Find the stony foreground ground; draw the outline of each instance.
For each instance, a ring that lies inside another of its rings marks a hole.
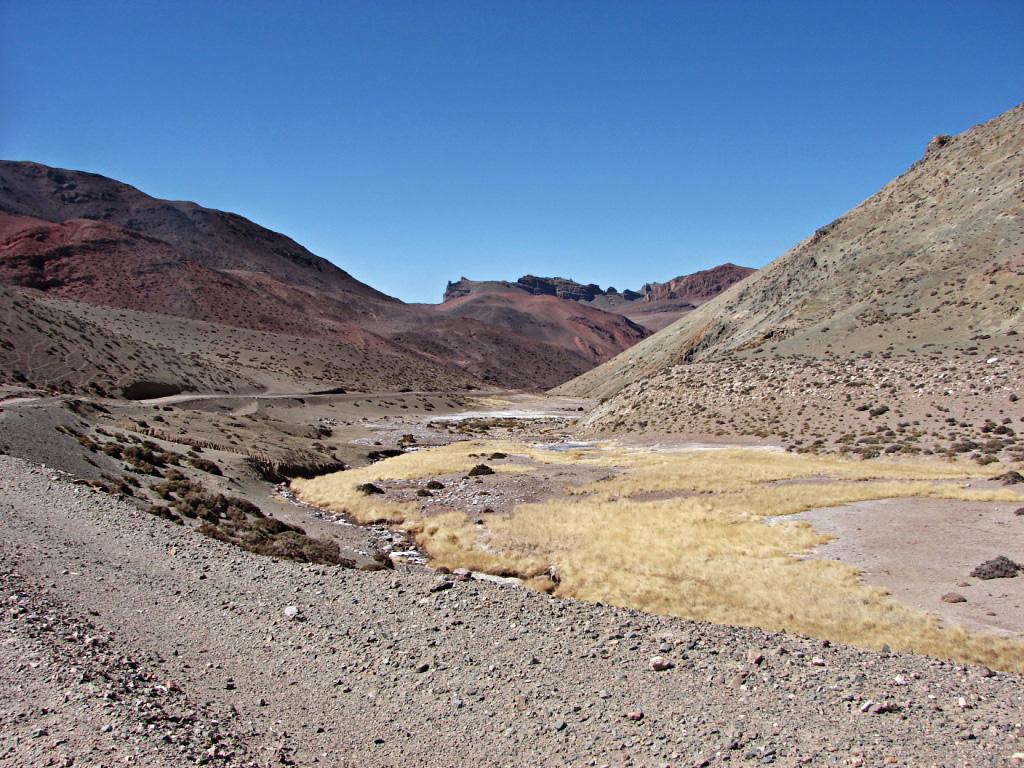
[[[1020,677],[903,654],[879,654],[758,630],[706,625],[595,605],[555,600],[517,588],[479,582],[448,581],[425,570],[371,573],[282,562],[246,553],[141,513],[135,507],[12,457],[0,456],[0,567],[3,606],[0,660],[0,766],[221,765],[438,766],[453,765],[906,765],[979,766],[1024,763],[1024,697]]]

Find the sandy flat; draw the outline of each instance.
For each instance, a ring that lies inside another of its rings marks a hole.
[[[1019,503],[981,503],[924,499],[879,500],[811,511],[795,516],[812,524],[818,530],[838,537],[815,552],[817,556],[847,563],[863,570],[865,582],[887,588],[898,602],[939,615],[944,621],[970,629],[992,631],[1009,635],[1024,635],[1024,578],[981,580],[969,576],[975,566],[1000,554],[1018,562],[1024,561],[1024,517],[1012,514],[1017,507],[1024,505],[1024,495]],[[962,603],[943,603],[943,594],[957,592],[968,600]]]

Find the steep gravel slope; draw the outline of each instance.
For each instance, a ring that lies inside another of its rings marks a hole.
[[[1019,333],[1024,323],[1024,104],[955,137],[939,136],[930,141],[924,157],[870,198],[805,239],[768,266],[607,363],[560,387],[557,392],[577,396],[607,396],[674,364],[719,358],[729,353],[850,357],[867,353],[919,351],[925,347],[968,343],[974,338]]]
[[[155,766],[193,764],[197,759],[215,765],[684,765],[1006,765],[1024,757],[1024,699],[1019,678],[904,654],[869,653],[785,635],[666,619],[637,612],[566,601],[496,584],[444,580],[425,571],[367,573],[269,560],[221,545],[12,457],[0,457],[0,568],[4,586],[0,681],[7,692],[0,707],[0,765],[109,765],[126,761]],[[82,646],[81,660],[68,654],[68,643]]]

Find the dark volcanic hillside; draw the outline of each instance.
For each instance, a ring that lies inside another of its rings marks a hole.
[[[328,340],[354,352],[342,354],[343,360],[369,353],[394,361],[406,359],[409,371],[421,371],[425,382],[481,382],[515,388],[548,388],[576,376],[642,339],[647,333],[616,315],[589,309],[566,314],[549,302],[527,302],[515,312],[404,304],[375,290],[286,237],[263,228],[239,216],[188,203],[157,200],[128,185],[94,174],[50,168],[34,163],[0,162],[0,282],[36,291],[39,295],[278,334],[281,346],[293,345],[296,337]]]
[[[328,333],[346,334],[354,325],[376,316],[378,304],[375,298],[361,297],[347,290],[318,288],[285,282],[267,273],[251,270],[228,270],[213,268],[162,240],[106,222],[78,219],[57,223],[0,213],[0,282],[35,289],[57,296],[104,305],[190,318],[261,330],[318,336]]]
[[[96,174],[50,168],[34,163],[0,162],[0,281],[41,290],[51,295],[105,305],[191,318],[255,329],[314,337],[351,331],[353,325],[364,327],[399,302],[367,286],[286,237],[237,216],[188,203],[155,199],[128,185]]]

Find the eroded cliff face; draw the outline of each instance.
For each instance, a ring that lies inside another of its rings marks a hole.
[[[709,300],[738,282],[753,274],[756,270],[730,263],[726,263],[707,270],[703,270],[689,275],[680,276],[661,283],[647,283],[640,289],[638,297],[647,303],[666,300],[687,300],[696,306]]]

